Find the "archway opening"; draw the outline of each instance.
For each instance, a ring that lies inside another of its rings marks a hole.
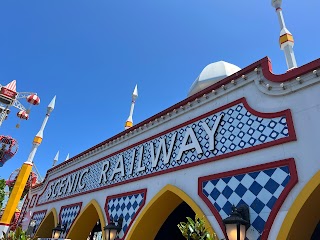
[[[168,217],[161,227],[157,234],[155,238],[155,240],[164,240],[162,239],[171,240],[185,240],[177,226],[180,222],[185,222],[187,221],[186,217],[190,217],[193,219],[195,215],[195,213],[187,203],[183,202],[182,203],[178,205]]]
[[[320,239],[320,228],[319,224],[320,220],[320,210],[319,206],[320,198],[320,170],[306,185],[302,191],[299,194],[290,208],[280,230],[279,234],[277,239],[286,239],[290,240],[297,239],[305,239],[316,240]]]
[[[52,234],[52,230],[55,226],[56,227],[57,218],[55,210],[53,211],[52,211],[48,214],[40,225],[38,229],[35,233],[34,236],[36,236],[40,238],[51,238]]]
[[[314,190],[307,200],[303,205],[298,214],[293,224],[289,235],[289,239],[316,239],[320,239],[318,234],[317,233],[317,226],[320,219],[320,210],[319,206],[320,198],[320,186],[319,184],[315,190],[314,188]],[[310,238],[313,236],[312,235],[313,235],[314,238]]]
[[[87,205],[87,206],[80,215],[79,215],[74,223],[71,228],[66,238],[69,239],[82,240],[93,239],[97,237],[96,234],[98,230],[97,229],[101,230],[101,226],[105,226],[105,223],[101,209],[97,203],[96,202],[92,202]],[[99,234],[99,238],[102,238],[102,234],[100,231],[101,234]]]
[[[201,217],[203,216],[207,227],[210,233],[214,232],[208,220],[205,215],[202,211],[193,200],[188,195],[178,188],[171,185],[168,185],[161,190],[161,191],[157,193],[149,203],[144,208],[135,221],[133,226],[130,229],[129,233],[126,238],[131,240],[152,239],[163,239],[170,240],[172,239],[177,240],[181,238],[161,237],[161,236],[165,230],[172,231],[166,228],[167,224],[173,223],[169,226],[172,230],[173,235],[175,230],[178,237],[179,231],[177,224],[170,222],[177,217],[183,219],[180,221],[186,221],[186,215],[192,218],[194,217],[195,213]],[[188,213],[181,214],[182,208],[188,209]]]

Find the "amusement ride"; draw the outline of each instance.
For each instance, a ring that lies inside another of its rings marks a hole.
[[[14,80],[4,86],[0,84],[0,127],[11,112],[10,108],[13,107],[18,109],[17,116],[20,120],[28,120],[29,118],[30,110],[32,105],[40,105],[40,100],[39,96],[35,93],[31,92],[17,92],[16,87],[16,80]],[[18,149],[18,143],[13,137],[9,136],[0,135],[0,167],[3,167],[5,163],[13,157],[17,153]],[[30,174],[21,195],[20,200],[22,200],[27,193],[28,193],[29,189],[41,181],[43,181],[37,169],[34,164],[34,170]],[[20,167],[11,173],[9,177],[6,181],[6,185],[9,190],[4,193],[8,196],[10,196],[13,189],[17,180],[20,171]],[[16,222],[19,216],[20,210],[21,209],[17,208],[12,221],[13,226],[16,226]],[[29,104],[29,107],[27,108],[19,101],[24,98]],[[17,123],[16,127],[19,128],[21,124]],[[0,218],[4,211],[1,209]],[[5,200],[4,206],[6,206],[6,202]]]

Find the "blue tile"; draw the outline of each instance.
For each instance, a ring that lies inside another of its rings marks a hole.
[[[229,215],[230,215],[232,209],[232,205],[228,200],[226,203],[222,208],[224,211],[225,212]]]
[[[245,141],[241,140],[238,145],[240,148],[244,148],[244,147],[246,143]]]
[[[281,132],[282,135],[287,136],[289,135],[289,132],[287,127],[285,127]]]
[[[253,202],[250,207],[257,213],[259,214],[262,210],[264,208],[265,204],[257,198],[253,201]]]
[[[257,140],[255,138],[251,137],[248,142],[251,146],[254,146]]]
[[[203,194],[207,197],[209,196],[209,194],[203,187],[202,190]]]
[[[284,188],[288,183],[290,180],[290,175],[288,175],[281,184]]]
[[[289,174],[290,170],[289,172],[289,167],[287,166],[284,166],[280,167],[280,169]]]
[[[265,223],[265,222],[260,216],[256,216],[258,217],[253,221],[251,225],[260,233],[262,233],[264,229]]]
[[[222,180],[226,183],[228,183],[230,181],[231,177],[225,177],[227,178],[222,178]]]
[[[269,169],[262,171],[266,174],[267,174],[270,178],[275,171],[277,169],[276,168],[270,169]]]
[[[247,188],[246,188],[240,183],[236,189],[235,188],[235,192],[238,196],[242,197],[244,195],[247,190]]]
[[[228,186],[226,186],[222,192],[223,195],[228,199],[231,195],[233,192],[233,190]]]
[[[136,201],[135,201],[133,205],[133,207],[135,210],[138,205]]]
[[[239,182],[244,178],[245,174],[242,174],[234,176]]]
[[[258,195],[262,188],[262,187],[259,183],[258,184],[255,180],[250,187],[249,190],[256,196]]]
[[[269,179],[265,186],[263,187],[266,189],[271,193],[273,194],[278,188],[279,186],[279,184],[272,179]]]
[[[257,179],[256,178],[259,174],[261,172],[250,172],[252,173],[248,173],[250,177],[252,177],[253,179]]]
[[[210,194],[210,195],[214,200],[218,200],[217,199],[221,193],[222,192],[218,191],[215,187]]]
[[[266,205],[271,209],[272,209],[277,200],[277,197],[276,199],[273,195]]]
[[[255,132],[255,130],[254,129],[250,127],[247,132],[248,135],[252,136]]]
[[[219,212],[221,209],[221,208],[215,201],[214,204],[213,204],[217,211]]]

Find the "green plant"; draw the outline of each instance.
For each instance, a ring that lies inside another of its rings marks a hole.
[[[5,190],[4,190],[6,185],[6,181],[4,179],[0,179],[0,208],[1,210],[3,206],[3,202],[5,198]]]
[[[3,237],[0,240],[34,240],[37,238],[33,238],[25,234],[27,233],[20,228],[22,227],[17,227],[15,231],[11,231],[6,234],[7,233],[3,233]]]
[[[187,217],[187,222],[181,222],[177,225],[182,234],[184,238],[192,240],[218,240],[218,239],[215,233],[214,234],[210,234],[209,230],[208,230],[205,225],[205,221],[203,218],[199,218],[196,214],[194,220],[189,217]]]

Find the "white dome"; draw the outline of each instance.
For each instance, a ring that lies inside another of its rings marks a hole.
[[[238,66],[222,61],[217,61],[219,62],[212,63],[206,66],[202,71],[198,77],[193,83],[189,91],[188,96],[190,96],[218,82],[228,76],[233,74],[238,71],[241,70]]]

